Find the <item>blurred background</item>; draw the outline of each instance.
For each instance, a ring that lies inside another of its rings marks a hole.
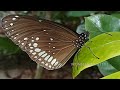
[[[9,39],[6,37],[2,31],[2,29],[0,26],[0,79],[38,79],[72,79],[72,68],[71,64],[73,60],[74,56],[66,63],[66,65],[61,68],[57,70],[49,71],[41,67],[38,67],[36,63],[31,60],[28,55],[24,52]],[[0,17],[1,19],[6,16],[12,14],[24,15],[37,16],[40,18],[48,19],[49,20],[60,23],[68,27],[75,32],[80,33],[85,30],[84,25],[84,17],[87,17],[91,15],[98,14],[104,14],[102,13],[109,14],[113,12],[114,11],[0,11]],[[94,66],[84,70],[81,74],[76,77],[76,79],[97,79],[101,77],[103,77],[102,76],[97,67],[98,66]]]

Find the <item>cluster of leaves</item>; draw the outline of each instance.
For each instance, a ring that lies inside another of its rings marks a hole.
[[[87,68],[92,66],[97,65],[100,71],[105,77],[102,78],[105,79],[111,79],[120,78],[120,71],[119,73],[120,67],[120,52],[119,48],[120,42],[120,23],[120,18],[119,20],[120,15],[119,12],[109,15],[105,14],[99,14],[93,15],[86,17],[85,18],[85,29],[90,32],[90,39],[79,51],[75,56],[73,64],[73,76],[74,78],[82,71]]]

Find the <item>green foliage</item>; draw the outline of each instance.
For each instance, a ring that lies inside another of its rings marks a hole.
[[[119,50],[120,46],[119,48],[120,42],[120,32],[109,32],[109,34],[113,35],[111,36],[106,34],[102,34],[97,36],[93,38],[85,44],[85,46],[81,48],[81,49],[75,56],[73,64],[73,77],[75,77],[83,70],[94,65],[96,65],[104,61],[116,56],[120,55],[120,48]],[[88,45],[90,48],[89,50],[87,47]],[[94,57],[96,56],[99,58]],[[95,55],[95,56],[93,55],[94,53]],[[91,48],[91,52],[90,50]]]
[[[119,26],[120,21],[119,19],[113,16],[109,15],[101,14],[97,14],[99,15],[95,15],[88,17],[85,18],[85,26],[86,30],[90,32],[90,38],[93,38],[85,44],[87,45],[85,46],[82,48],[81,48],[80,52],[77,53],[74,59],[73,65],[75,63],[79,63],[80,65],[74,65],[73,68],[73,77],[75,77],[83,70],[94,65],[96,65],[98,64],[99,69],[103,75],[107,75],[112,73],[118,71],[120,67],[119,67],[119,53],[119,44],[117,43],[120,43],[119,40],[120,39],[119,36],[120,35],[119,32],[115,33],[119,35],[115,35],[114,33],[109,34],[108,32],[120,31],[120,24]],[[97,60],[93,54],[94,54],[100,58],[100,59]],[[101,62],[108,65],[99,65]],[[87,48],[85,47],[89,46],[91,50],[91,51]],[[107,34],[102,34],[102,33],[106,33]],[[106,61],[107,59],[108,61],[108,62]],[[81,65],[82,63],[84,65]],[[104,68],[105,66],[107,67],[105,68]],[[118,57],[114,57],[117,56],[118,56]],[[105,61],[107,62],[102,62]],[[97,36],[98,35],[100,36]]]
[[[90,33],[90,38],[92,38],[100,34],[106,32],[104,33],[108,34],[106,33],[110,31],[111,32],[117,31],[120,31],[120,27],[119,22],[120,24],[120,19],[117,17],[120,16],[120,15],[118,12],[117,14],[115,13],[111,15],[113,15],[114,16],[109,15],[101,14],[93,16],[88,17],[84,20],[86,20],[85,24],[86,22],[85,26],[86,28]],[[99,68],[102,74],[105,75],[109,75],[107,74],[109,71],[112,73],[111,71],[115,72],[113,71],[115,71],[120,69],[120,65],[119,64],[120,60],[120,56],[118,56],[113,58],[112,58],[107,61],[109,64],[110,65],[106,66],[108,68],[109,68],[108,72],[106,69],[107,68],[102,68],[104,67],[100,65]],[[112,68],[111,67],[112,64],[113,68]],[[111,68],[112,69],[111,70],[110,69]],[[114,68],[114,70],[113,69]]]
[[[118,56],[116,57],[108,60],[108,62],[113,66],[114,66],[115,69],[120,70],[120,56]]]
[[[103,74],[105,76],[118,71],[118,70],[111,65],[108,61],[105,61],[97,65],[102,75]],[[116,57],[115,56],[115,58],[116,58]]]
[[[88,17],[85,18],[85,26],[86,30],[90,32],[90,38],[92,38],[102,33],[110,32],[115,31],[120,31],[120,24],[119,26],[120,20],[119,19],[110,15],[100,14],[99,15],[95,15]]]
[[[7,54],[5,55],[13,54],[20,50],[18,46],[13,43],[10,39],[6,38],[0,38],[0,53]]]
[[[111,74],[100,79],[120,79],[120,71],[119,70],[118,72]]]
[[[77,17],[86,16],[90,15],[95,13],[97,11],[68,11],[67,14],[67,16]]]
[[[120,19],[120,12],[115,13],[111,14],[113,16]]]

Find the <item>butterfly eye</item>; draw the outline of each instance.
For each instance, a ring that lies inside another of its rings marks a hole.
[[[84,41],[87,36],[85,33],[83,33],[79,35],[73,32],[69,29],[57,23],[50,21],[42,19],[38,20],[38,19],[31,16],[24,16],[12,15],[8,15],[2,19],[2,25],[4,32],[6,35],[7,36],[24,51],[28,54],[31,59],[37,63],[38,63],[43,67],[49,70],[52,70],[60,68],[65,65],[65,64],[70,58],[84,43]]]

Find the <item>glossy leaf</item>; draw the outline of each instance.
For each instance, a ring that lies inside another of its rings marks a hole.
[[[105,32],[107,34],[108,31],[112,32],[116,31],[120,31],[120,19],[118,18],[120,14],[119,15],[117,14],[111,14],[114,16],[102,14],[98,14],[100,15],[95,15],[85,18],[85,25],[86,31],[87,29],[90,33],[90,38],[92,38],[96,36]],[[120,59],[120,56],[116,57],[118,58],[115,57],[108,60],[108,63],[114,67],[112,68],[114,68],[118,70],[119,70],[120,66],[120,64],[117,62],[120,62],[119,57]],[[99,66],[100,71],[103,70],[104,74],[103,75],[109,72],[110,71],[112,73],[111,71],[115,71],[113,70],[112,69],[107,71],[106,68],[104,71],[104,68]],[[109,67],[108,65],[107,68],[111,68],[111,66]]]
[[[113,67],[120,71],[120,56],[116,56],[118,57],[115,57],[107,61],[112,65],[113,66],[115,66]]]
[[[111,74],[100,79],[120,79],[120,71],[119,70],[118,72]]]
[[[85,26],[86,30],[90,32],[90,38],[92,38],[100,34],[108,32],[120,31],[120,19],[117,18],[113,16],[109,15],[99,14],[100,15],[95,15],[88,17],[85,18]]]
[[[97,65],[101,73],[101,74],[105,76],[118,71],[118,70],[111,65],[108,61],[105,61]]]
[[[72,66],[73,64],[73,77],[75,77],[83,70],[89,67],[96,65],[100,63],[116,56],[120,55],[120,46],[119,48],[120,42],[120,32],[109,32],[110,35],[106,34],[102,34],[95,37],[86,43],[77,54],[76,53]],[[90,49],[86,47],[88,47],[89,45]],[[97,57],[99,58],[96,58]]]

